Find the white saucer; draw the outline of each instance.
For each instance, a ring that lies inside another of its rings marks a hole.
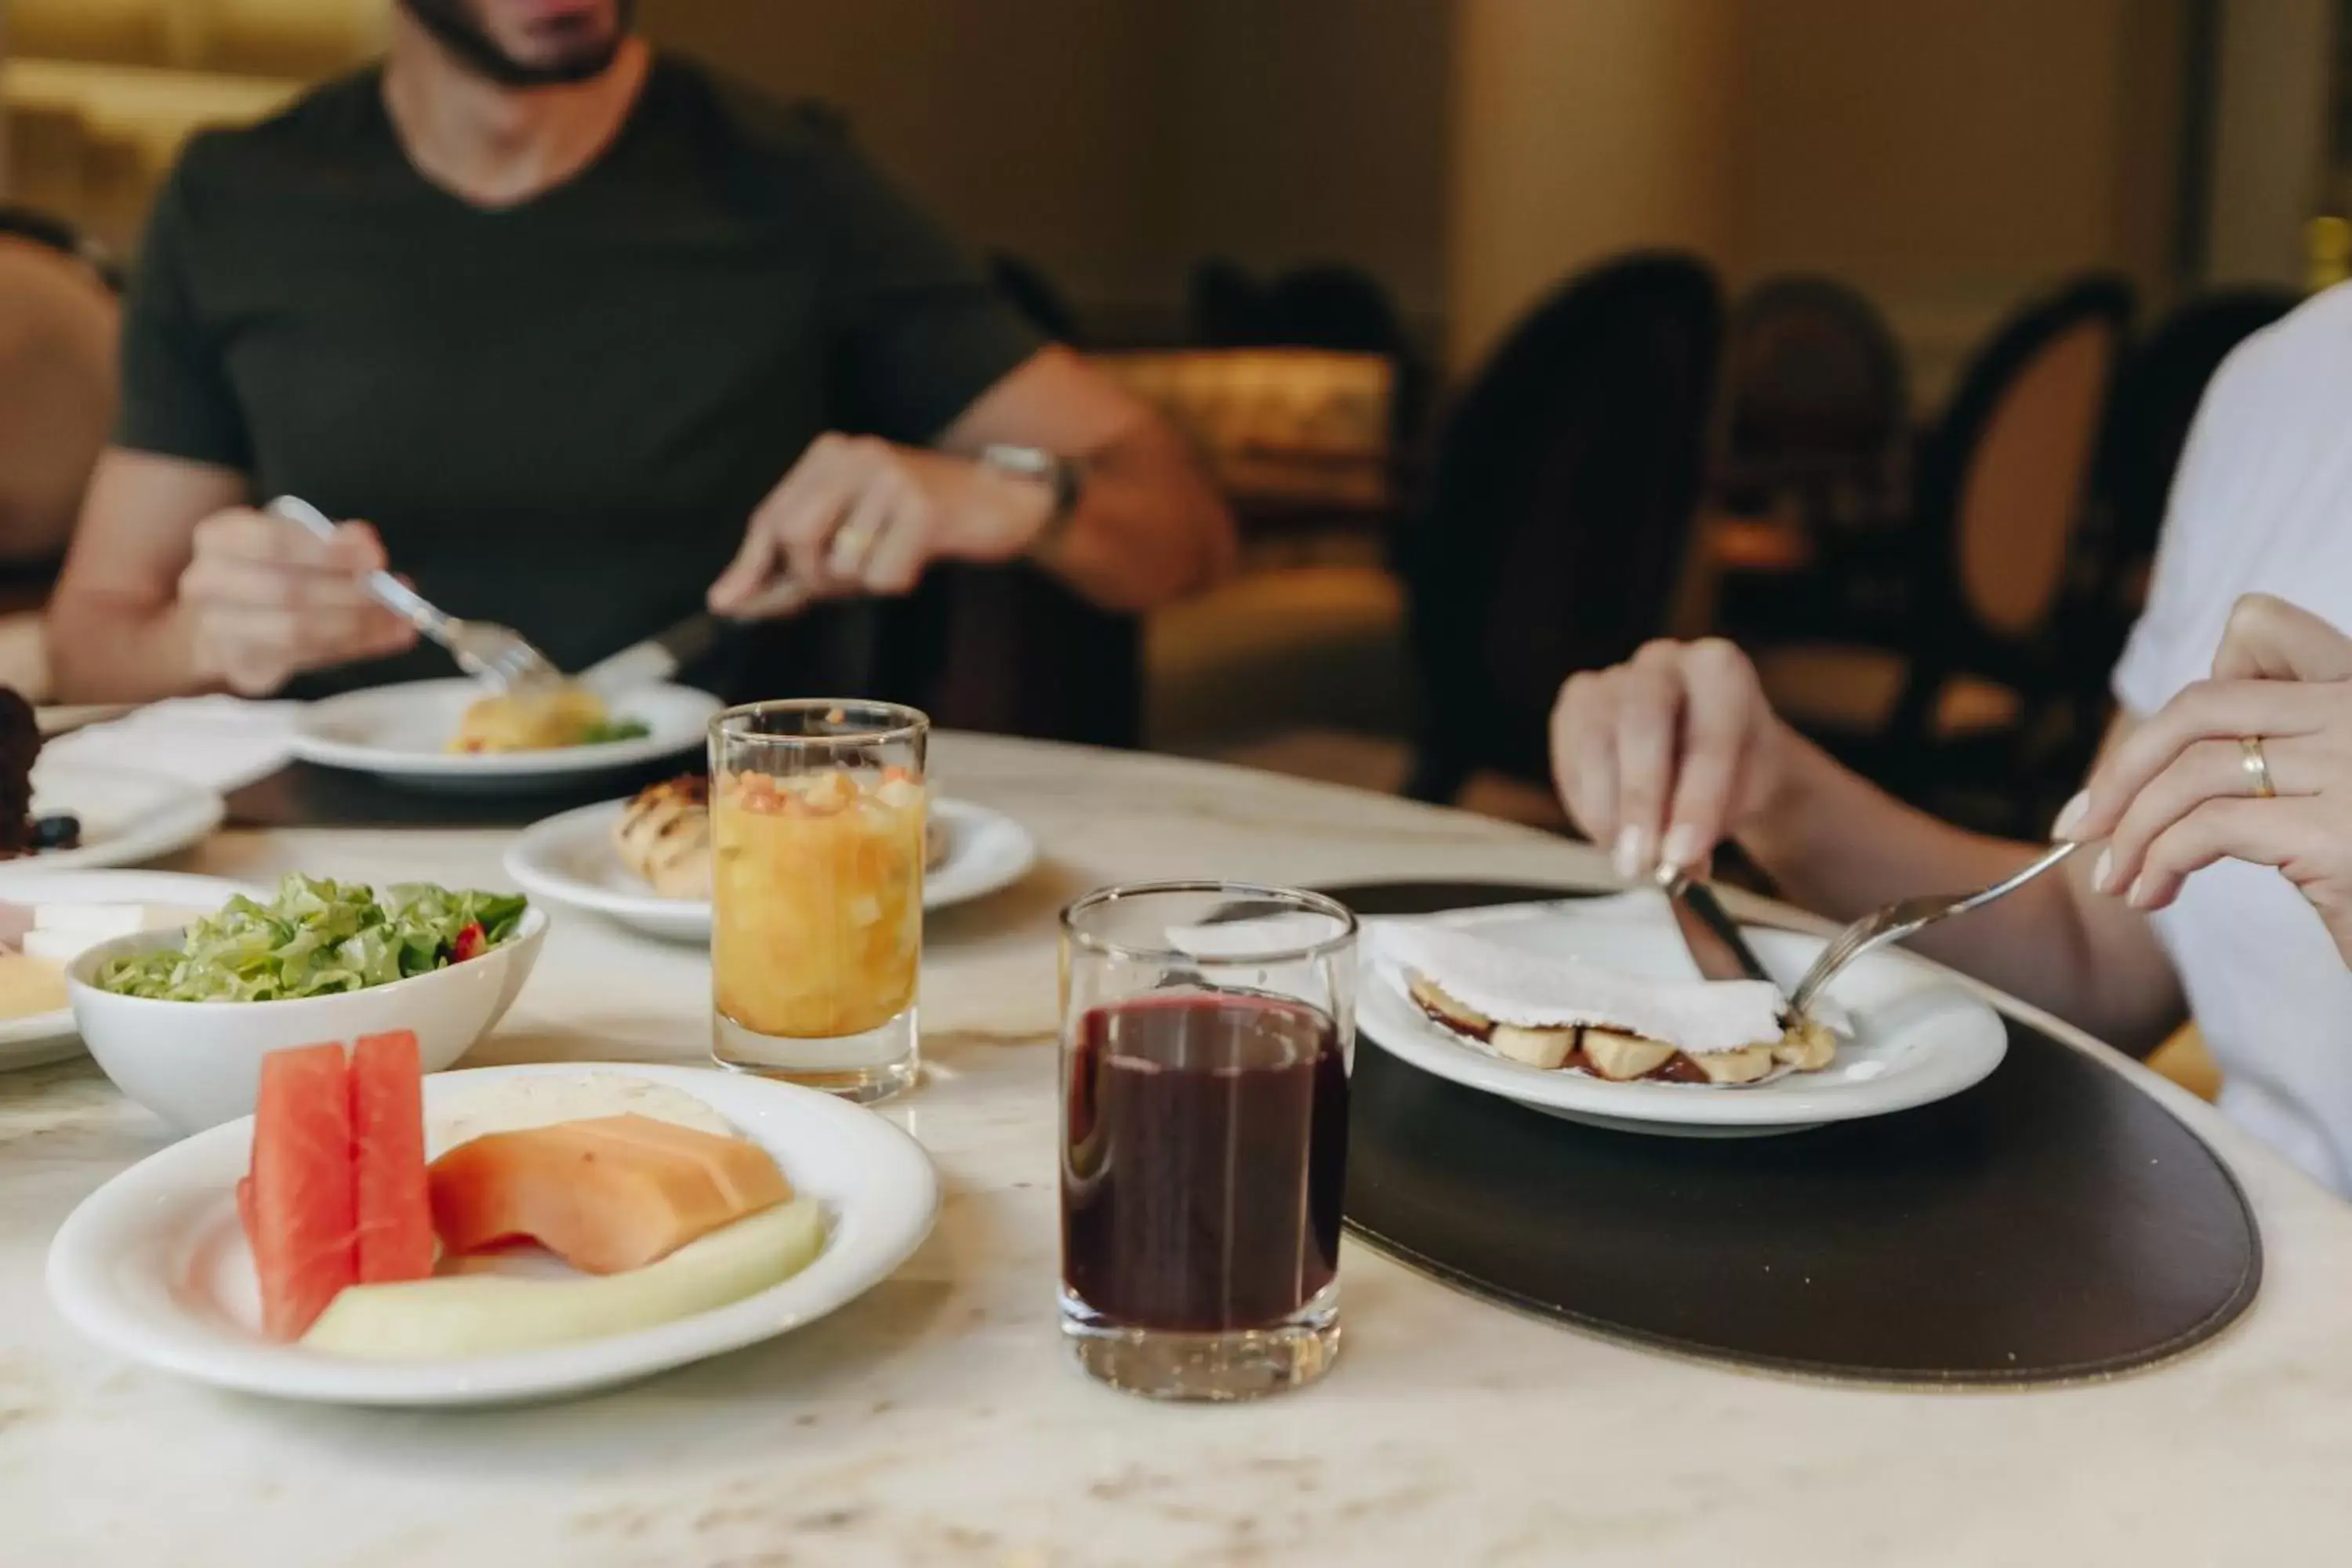
[[[42,851],[0,863],[0,898],[16,898],[10,890],[29,879],[64,870],[137,865],[164,857],[202,840],[221,822],[226,809],[222,796],[214,790],[155,772],[58,763],[36,763],[32,815],[70,813],[81,820],[81,843],[76,848]]]
[[[37,858],[0,881],[0,902],[25,905],[45,903],[166,905],[215,910],[236,892],[266,898],[265,890],[227,879],[183,873],[118,870],[55,871]],[[78,1055],[82,1049],[69,1006],[0,1022],[0,1071],[37,1065]]]
[[[91,1340],[126,1358],[212,1384],[289,1399],[362,1405],[451,1406],[510,1403],[576,1394],[738,1349],[795,1329],[847,1303],[894,1272],[929,1233],[940,1200],[937,1175],[920,1145],[883,1118],[815,1090],[705,1068],[566,1063],[484,1068],[432,1075],[423,1083],[427,1108],[499,1079],[611,1070],[694,1093],[772,1152],[798,1193],[817,1198],[825,1209],[828,1237],[817,1259],[790,1279],[732,1304],[646,1330],[525,1352],[440,1362],[376,1362],[335,1355],[263,1339],[252,1262],[235,1212],[234,1186],[250,1161],[250,1118],[206,1130],[147,1158],[85,1199],[58,1231],[48,1254],[47,1292],[59,1315]]]
[[[640,739],[572,747],[508,752],[453,752],[446,750],[467,705],[484,695],[484,688],[466,679],[401,683],[350,692],[310,704],[297,720],[291,745],[295,756],[317,765],[359,771],[406,786],[464,793],[494,793],[534,789],[658,760],[704,746],[708,720],[721,708],[716,697],[692,689],[665,684],[635,689],[613,703],[615,718],[643,721],[651,731]]]
[[[1852,965],[1827,994],[1850,1015],[1854,1033],[1829,1068],[1735,1088],[1647,1081],[1616,1083],[1574,1070],[1544,1070],[1504,1058],[1433,1022],[1407,994],[1402,973],[1380,950],[1378,930],[1392,921],[1367,921],[1366,964],[1357,1017],[1363,1037],[1423,1070],[1562,1118],[1633,1131],[1708,1138],[1784,1132],[1914,1108],[1966,1089],[1990,1073],[2006,1055],[2007,1032],[1993,1009],[1907,954],[1885,951]],[[1539,953],[1664,979],[1696,977],[1695,968],[1660,900],[1654,913],[1629,898],[1581,911],[1572,903],[1462,911],[1432,919],[1475,927],[1482,935]],[[1759,957],[1785,987],[1800,976],[1823,945],[1822,938],[1761,928],[1743,928]]]
[[[505,854],[507,875],[536,900],[595,912],[653,935],[681,942],[708,942],[711,930],[709,900],[664,898],[622,863],[612,844],[612,828],[627,804],[614,800],[546,818],[520,833]],[[929,812],[950,837],[947,858],[925,877],[925,908],[939,909],[983,897],[1019,881],[1034,866],[1036,841],[1024,826],[1002,813],[968,802],[935,798]]]

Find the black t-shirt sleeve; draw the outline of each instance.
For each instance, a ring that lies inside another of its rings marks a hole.
[[[188,169],[184,161],[160,194],[149,220],[129,292],[122,331],[121,405],[114,438],[119,446],[241,469],[250,466],[250,446],[243,415],[227,377],[217,338],[198,311],[192,273],[197,237],[190,208]]]
[[[1044,346],[1045,341],[991,285],[971,259],[944,230],[842,139],[827,161],[832,289],[840,328],[837,371],[845,405],[871,433],[910,444],[931,441],[984,392]]]

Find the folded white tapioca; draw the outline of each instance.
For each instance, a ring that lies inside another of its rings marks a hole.
[[[1780,1044],[1784,1037],[1780,994],[1761,981],[1655,980],[1530,952],[1466,931],[1426,923],[1381,926],[1376,941],[1389,960],[1433,983],[1445,994],[1494,1022],[1528,1029],[1593,1028],[1623,1032],[1654,1040],[1696,1057]]]

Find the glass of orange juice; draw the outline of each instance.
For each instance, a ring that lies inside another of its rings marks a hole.
[[[917,995],[921,941],[928,794],[924,773],[929,719],[917,710],[887,703],[825,700],[766,701],[724,710],[709,723],[714,1053],[720,1064],[870,1101],[911,1087],[919,1074]]]

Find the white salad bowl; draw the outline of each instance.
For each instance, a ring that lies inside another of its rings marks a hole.
[[[495,1026],[520,992],[537,958],[550,923],[544,910],[527,907],[514,936],[474,958],[436,971],[367,989],[311,997],[258,1002],[191,1002],[128,996],[100,990],[93,984],[99,970],[115,957],[179,945],[185,931],[141,933],[104,943],[78,956],[66,971],[72,1010],[80,1036],[103,1071],[122,1091],[183,1132],[193,1132],[255,1112],[262,1058],[275,1050],[325,1042],[349,1043],[362,1036],[408,1030],[416,1037],[424,1071],[446,1069]]]

